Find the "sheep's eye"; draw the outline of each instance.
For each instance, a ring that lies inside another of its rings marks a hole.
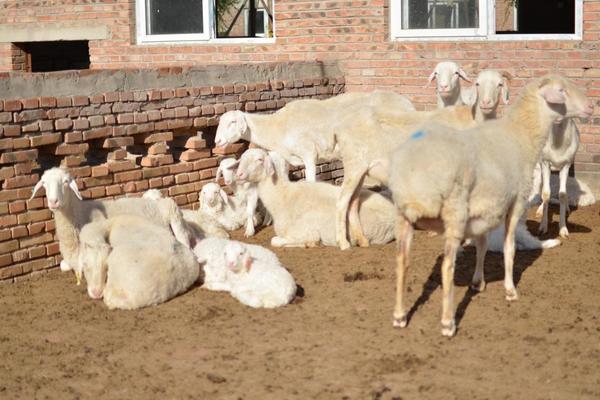
[[[457,71],[453,74],[458,75],[459,75],[459,72]]]
[[[498,87],[502,87],[505,85],[503,83],[499,83],[498,86]]]
[[[477,83],[476,81],[475,86],[479,87],[480,85],[478,81]]]

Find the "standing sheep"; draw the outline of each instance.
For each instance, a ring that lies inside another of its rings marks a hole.
[[[82,246],[79,256],[79,262],[83,269],[87,283],[89,296],[95,299],[103,298],[109,309],[134,309],[159,304],[185,291],[199,278],[199,266],[195,256],[191,250],[177,241],[166,228],[155,224],[141,217],[124,215],[90,223],[84,226],[80,235]]]
[[[463,131],[456,131],[438,124],[430,124],[416,132],[402,145],[395,150],[390,163],[390,187],[397,210],[396,237],[398,241],[396,300],[394,312],[394,326],[405,327],[408,322],[408,308],[405,303],[406,291],[406,275],[414,225],[444,233],[446,238],[442,268],[443,306],[441,323],[443,336],[453,336],[456,330],[454,296],[454,268],[457,249],[465,237],[475,238],[477,250],[476,268],[472,283],[473,289],[484,290],[483,262],[487,248],[487,233],[503,222],[507,225],[504,243],[505,280],[506,300],[516,300],[518,296],[513,280],[513,266],[515,250],[515,228],[526,207],[531,188],[531,176],[548,136],[549,129],[556,119],[580,116],[589,117],[593,111],[593,105],[581,90],[562,77],[547,76],[533,81],[524,88],[518,100],[501,119],[484,123],[475,128]]]
[[[461,90],[460,79],[470,82],[464,70],[456,63],[452,61],[442,61],[437,64],[429,77],[427,87],[435,80],[436,84],[437,104],[438,108],[442,108],[455,105],[461,105],[465,104]]]
[[[295,296],[297,288],[292,276],[280,263],[276,255],[269,250],[259,246],[223,239],[212,238],[204,240],[195,246],[194,251],[198,261],[203,265],[205,275],[203,287],[210,290],[227,291],[235,298],[244,304],[254,308],[274,308],[288,304]]]
[[[478,73],[473,87],[469,94],[464,96],[465,103],[472,105],[475,116],[475,120],[480,122],[492,119],[496,119],[497,115],[497,111],[500,100],[506,105],[509,101],[509,92],[508,81],[512,78],[511,74],[505,71],[488,70],[484,70]]]

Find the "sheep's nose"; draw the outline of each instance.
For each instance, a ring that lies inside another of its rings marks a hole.
[[[57,209],[59,207],[59,203],[58,199],[48,199],[48,207],[51,209]]]
[[[101,289],[95,288],[94,288],[90,290],[90,297],[94,298],[95,299],[99,299],[103,297],[103,293]]]
[[[487,106],[491,105],[491,100],[489,99],[482,99],[481,103],[483,106]]]
[[[444,90],[447,90],[448,89],[448,85],[446,84],[440,84],[440,88]]]
[[[593,102],[589,101],[586,105],[586,112],[590,114],[590,115],[593,114],[594,108]]]
[[[246,174],[242,172],[237,172],[236,177],[237,175],[237,178],[242,180],[246,178]]]

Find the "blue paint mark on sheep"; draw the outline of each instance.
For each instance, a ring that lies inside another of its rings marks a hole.
[[[419,139],[425,136],[427,134],[423,131],[420,130],[414,133],[410,136],[410,139],[413,140]]]

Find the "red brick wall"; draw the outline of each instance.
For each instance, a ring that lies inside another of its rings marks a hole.
[[[137,195],[150,188],[161,189],[183,207],[191,207],[197,204],[198,192],[205,182],[213,181],[218,163],[223,156],[238,155],[243,151],[244,144],[229,145],[224,148],[213,148],[214,132],[220,114],[235,109],[250,111],[272,111],[297,98],[328,97],[344,90],[343,78],[316,77],[286,81],[276,80],[197,87],[182,87],[129,91],[107,92],[89,96],[41,97],[0,101],[0,259],[0,281],[56,266],[60,261],[51,212],[47,209],[43,192],[30,200],[32,189],[44,169],[57,165],[66,166],[77,181],[84,198],[112,198],[128,195]],[[320,180],[330,180],[341,176],[341,162],[319,167]],[[49,74],[46,79],[52,79],[57,74]]]

